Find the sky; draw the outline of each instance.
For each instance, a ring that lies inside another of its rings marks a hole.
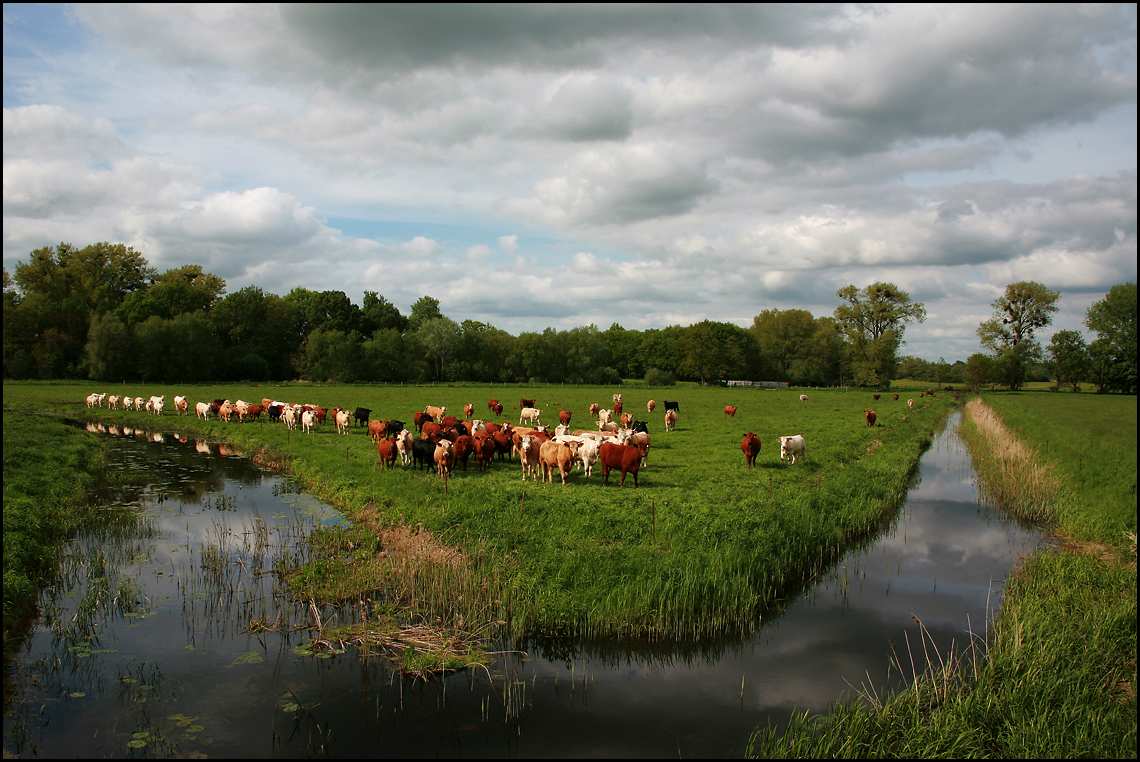
[[[1116,284],[1136,280],[1136,5],[475,5],[4,5],[4,267],[10,273],[38,247],[106,241],[130,244],[161,271],[193,262],[226,279],[230,293],[251,284],[282,296],[295,287],[343,291],[359,305],[365,290],[377,291],[405,312],[424,294],[436,298],[447,317],[485,321],[512,333],[595,324],[642,330],[711,319],[746,326],[764,309],[803,309],[831,316],[839,287],[891,281],[927,307],[927,321],[907,328],[903,354],[954,361],[981,350],[975,332],[1009,282],[1032,279],[1062,293],[1053,326],[1038,334],[1045,344],[1054,330],[1081,330],[1086,309]]]

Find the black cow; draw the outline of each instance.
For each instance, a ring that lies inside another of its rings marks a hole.
[[[388,437],[396,437],[405,427],[404,422],[392,419],[387,422],[386,435]]]
[[[354,414],[354,418],[357,424],[366,428],[367,428],[369,422],[371,410],[359,407],[358,407]]]
[[[453,427],[456,432],[459,436],[470,436],[469,428],[464,422],[459,422]]]
[[[425,469],[430,470],[435,467],[434,455],[436,448],[436,443],[420,438],[413,441],[412,453],[414,469],[418,470],[420,461],[424,462]]]
[[[268,415],[271,422],[279,422],[283,411],[283,406],[274,404],[271,404],[268,409]]]
[[[679,412],[679,402],[673,401],[668,401],[663,401],[665,411],[673,410]]]
[[[637,420],[631,422],[630,426],[631,430],[635,432],[639,432],[648,434],[647,424],[642,421],[635,421]]]

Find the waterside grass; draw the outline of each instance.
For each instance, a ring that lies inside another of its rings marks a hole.
[[[340,437],[330,425],[309,436],[264,422],[243,425],[82,407],[90,385],[5,384],[5,400],[136,426],[175,428],[210,440],[224,439],[260,460],[285,466],[309,492],[343,510],[355,524],[353,530],[315,533],[307,565],[290,582],[301,600],[351,600],[383,591],[392,601],[449,626],[504,621],[510,634],[551,633],[695,638],[730,630],[746,634],[757,629],[764,616],[853,545],[892,522],[920,455],[954,402],[949,394],[916,399],[914,408],[886,399],[875,402],[879,425],[867,428],[862,411],[872,405],[870,392],[808,389],[809,401],[798,402],[799,391],[683,388],[626,391],[625,409],[648,421],[653,443],[637,489],[603,486],[597,469],[591,479],[575,472],[567,485],[523,482],[517,461],[497,462],[490,472],[457,471],[446,484],[435,474],[379,467],[374,446],[360,428]],[[609,405],[613,387],[290,387],[123,387],[122,392],[141,396],[185,394],[192,400],[277,398],[347,409],[372,408],[372,417],[405,420],[429,403],[458,410],[468,401],[485,413],[487,397],[501,399],[509,416],[518,396],[537,397],[545,419],[561,408],[574,412],[574,426],[593,428],[586,408],[594,401]],[[808,443],[808,458],[792,466],[780,463],[776,436],[801,433]],[[739,447],[742,434],[753,430],[765,444],[756,468],[747,470]],[[661,423],[664,398],[681,403],[677,431],[665,433]],[[650,394],[658,400],[655,414],[645,412]],[[724,405],[740,406],[735,418],[725,417]],[[417,543],[439,551],[435,555],[410,548]]]
[[[40,588],[56,567],[60,548],[64,540],[74,534],[88,500],[88,490],[102,474],[104,449],[96,436],[55,420],[5,408],[3,419],[3,497],[4,655],[9,655],[30,620]]]
[[[971,399],[961,433],[970,447],[983,489],[1016,517],[1041,522],[1062,544],[1043,550],[1026,559],[1007,582],[1001,612],[986,641],[978,638],[963,651],[940,657],[940,669],[910,675],[911,688],[882,697],[864,685],[861,697],[832,705],[826,715],[795,714],[782,733],[771,727],[757,732],[750,741],[749,757],[1057,757],[1135,758],[1137,752],[1135,498],[1128,499],[1135,481],[1135,398],[1084,398],[1076,410],[1050,395],[986,396],[993,407],[1016,414],[1021,431],[1015,434],[988,404]],[[1082,465],[1067,462],[1094,451],[1106,465],[1098,473],[1096,490],[1082,491]],[[894,664],[906,674],[908,662],[903,654]],[[1082,411],[1101,425],[1086,426]]]

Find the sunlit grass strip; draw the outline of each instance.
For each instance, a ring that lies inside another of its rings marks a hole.
[[[973,428],[963,427],[961,434],[964,440],[973,445],[976,436],[982,440],[971,448],[975,454],[974,465],[979,477],[982,494],[1018,517],[1048,525],[1055,523],[1061,503],[1066,496],[1062,481],[1056,475],[1052,467],[1041,462],[1039,447],[1031,446],[1014,435],[1005,424],[1001,416],[979,398],[973,398],[966,404],[966,411]]]

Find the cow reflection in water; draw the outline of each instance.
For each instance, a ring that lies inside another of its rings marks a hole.
[[[117,436],[121,436],[121,431],[119,426],[115,425],[109,425],[107,430],[110,435]]]
[[[165,443],[165,438],[163,434],[158,432],[154,432],[149,437],[152,442],[157,443]]]
[[[209,443],[199,439],[195,439],[195,445],[197,453],[206,454],[210,454],[211,451]]]
[[[242,457],[242,453],[236,450],[227,444],[219,442],[218,449],[219,454],[226,456]]]

